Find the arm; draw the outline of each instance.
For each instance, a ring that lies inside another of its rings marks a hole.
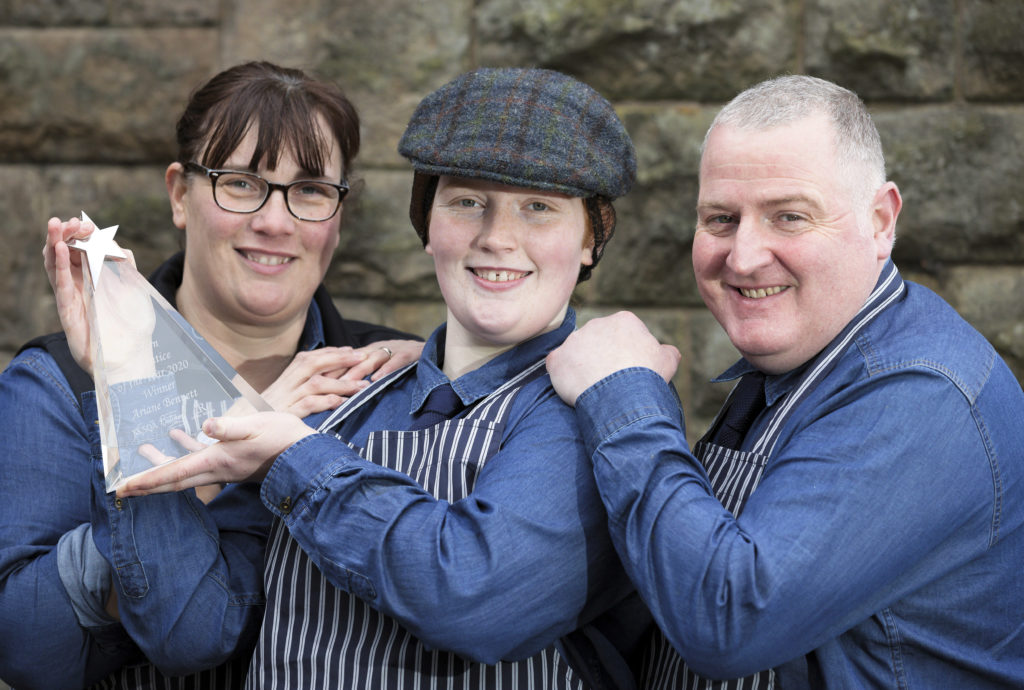
[[[345,444],[325,435],[310,436],[281,454],[263,484],[264,503],[276,511],[284,495],[294,497],[292,510],[282,516],[293,536],[335,586],[351,591],[400,622],[430,647],[447,649],[481,662],[523,658],[540,650],[630,591],[606,534],[603,511],[569,409],[560,403],[549,388],[532,402],[536,389],[525,388],[515,400],[509,429],[498,452],[486,463],[471,494],[453,503],[437,500],[407,476],[360,460]]]
[[[172,490],[199,483],[267,474],[262,486],[263,503],[284,519],[291,534],[334,585],[358,595],[383,612],[394,617],[428,645],[488,663],[529,656],[621,599],[630,589],[605,532],[605,515],[571,414],[542,378],[525,387],[515,399],[508,429],[496,454],[486,463],[470,496],[452,503],[435,498],[407,475],[364,461],[346,445],[331,436],[299,431],[284,415],[269,413],[244,419],[220,419],[208,432],[222,442],[130,482],[134,488]],[[286,496],[292,507],[281,511]]]
[[[84,627],[77,617],[61,577],[82,579],[83,574],[70,568],[60,572],[58,541],[81,537],[77,530],[88,529],[89,505],[90,447],[83,418],[61,373],[51,357],[42,350],[30,349],[18,356],[0,376],[0,433],[5,440],[0,495],[0,677],[20,688],[49,687],[86,687],[138,657],[138,651],[113,618]],[[60,663],[39,663],[40,659],[60,659]],[[78,544],[88,546],[88,534]]]
[[[252,649],[261,623],[264,599],[262,593],[263,553],[272,516],[261,506],[255,484],[231,484],[206,505],[192,492],[122,499],[106,493],[98,458],[93,475],[92,535],[99,551],[113,566],[120,621],[151,662],[167,675],[181,675],[217,665]]]
[[[942,573],[954,569],[987,547],[991,527],[993,478],[968,403],[945,378],[928,371],[884,373],[807,401],[803,418],[784,434],[775,457],[737,520],[714,499],[703,469],[688,451],[684,431],[671,414],[674,403],[666,386],[648,371],[630,370],[614,375],[587,390],[577,401],[577,415],[593,456],[598,484],[609,513],[610,530],[626,567],[671,642],[697,671],[713,677],[736,677],[779,664],[818,647]],[[929,400],[930,414],[924,419],[917,410],[921,400]]]

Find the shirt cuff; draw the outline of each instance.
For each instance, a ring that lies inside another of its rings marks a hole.
[[[684,423],[679,399],[673,387],[654,371],[643,367],[632,367],[615,372],[586,389],[578,398],[575,406],[577,419],[589,455],[593,455],[600,444],[624,427],[648,417],[657,416],[676,420],[685,433]]]
[[[315,494],[330,478],[340,473],[348,462],[338,456],[349,447],[331,435],[316,433],[303,438],[282,452],[274,462],[263,481],[260,492],[263,503],[271,512],[286,521],[296,518],[308,511]]]
[[[57,545],[58,572],[71,601],[72,606],[80,625],[86,629],[103,627],[118,622],[104,610],[111,591],[111,568],[93,543],[91,524],[85,523],[61,536]]]

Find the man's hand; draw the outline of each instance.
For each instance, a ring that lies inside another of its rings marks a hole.
[[[623,311],[607,317],[594,319],[569,336],[564,343],[547,356],[547,368],[556,391],[565,402],[574,406],[580,394],[595,383],[619,370],[632,367],[645,367],[653,370],[668,382],[674,376],[681,358],[679,351],[673,346],[660,344],[641,321],[632,313]]]

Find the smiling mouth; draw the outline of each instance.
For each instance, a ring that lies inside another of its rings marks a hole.
[[[294,257],[288,257],[276,255],[272,255],[243,251],[242,254],[246,259],[261,265],[270,266],[276,266],[291,262]]]
[[[504,270],[493,270],[471,269],[472,273],[476,276],[484,280],[491,282],[507,282],[520,279],[528,275],[530,272],[523,272]]]
[[[788,286],[774,286],[776,287],[762,288],[756,288],[752,289],[746,288],[737,288],[741,295],[748,298],[758,299],[778,294],[787,289],[788,289]]]

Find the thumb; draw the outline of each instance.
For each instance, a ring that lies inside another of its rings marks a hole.
[[[251,417],[215,417],[207,419],[203,424],[202,430],[208,436],[219,441],[234,441],[248,439],[251,435]]]

